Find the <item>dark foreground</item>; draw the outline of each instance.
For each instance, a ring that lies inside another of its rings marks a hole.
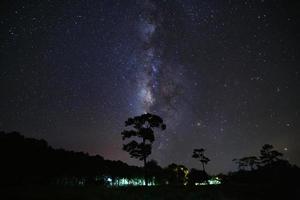
[[[151,187],[147,188],[139,187],[131,187],[109,188],[99,186],[79,187],[33,186],[11,187],[2,187],[0,191],[1,193],[1,199],[30,199],[39,200],[37,199],[46,200],[91,200],[102,199],[112,200],[116,199],[129,200],[139,200],[143,199],[148,200],[191,200],[195,199],[202,200],[221,200],[260,199],[298,199],[299,195],[298,188],[286,188],[271,186],[262,186],[262,185],[254,187],[230,185],[224,186],[214,186],[188,187],[180,186],[182,187],[169,187],[165,186],[161,187]]]

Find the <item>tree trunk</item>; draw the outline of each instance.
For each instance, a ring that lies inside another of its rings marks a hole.
[[[203,170],[205,173],[205,169],[203,161],[202,164]]]
[[[147,169],[146,162],[147,164],[146,160],[146,156],[144,154],[143,162],[144,160],[144,173],[145,185],[148,186],[148,180],[147,173]],[[143,137],[143,143],[145,147],[145,140]]]
[[[147,172],[146,159],[144,156],[144,173],[145,183],[147,187],[148,185],[148,181]]]

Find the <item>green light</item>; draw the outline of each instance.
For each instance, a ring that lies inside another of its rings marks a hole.
[[[196,186],[201,185],[217,185],[221,184],[221,182],[220,178],[216,177],[214,177],[210,179],[209,178],[208,182],[195,183]]]
[[[105,179],[107,180],[108,185],[113,186],[131,186],[129,185],[136,186],[142,186],[146,185],[145,182],[145,180],[141,178],[131,178],[133,179],[127,178],[115,178],[113,181],[113,179],[109,177]],[[154,177],[153,179],[149,181],[148,185],[150,186],[154,186],[155,184]]]

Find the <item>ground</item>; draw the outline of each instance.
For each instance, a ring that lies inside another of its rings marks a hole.
[[[243,199],[247,200],[258,199],[291,199],[288,197],[294,195],[285,190],[275,188],[268,186],[259,186],[255,187],[227,185],[228,186],[216,186],[186,187],[182,186],[178,187],[151,187],[147,188],[141,187],[131,187],[109,188],[99,186],[79,187],[50,187],[41,186],[11,187],[1,188],[1,194],[6,196],[4,199],[22,199],[45,200],[94,200],[98,199],[105,200],[112,200],[116,199],[129,200],[139,200],[143,199],[148,200],[191,200],[195,199],[200,200],[238,200]]]

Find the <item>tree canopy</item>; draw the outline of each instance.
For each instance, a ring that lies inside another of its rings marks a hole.
[[[123,141],[130,138],[135,137],[135,141],[133,138],[129,143],[123,145],[123,150],[127,151],[133,159],[134,158],[138,159],[144,162],[144,167],[146,172],[146,161],[147,157],[151,154],[152,148],[152,143],[154,142],[155,138],[153,129],[156,128],[163,130],[165,130],[166,126],[163,121],[162,118],[156,115],[148,113],[131,118],[128,118],[125,122],[126,127],[130,126],[134,129],[129,130],[125,130],[121,133]],[[145,179],[147,185],[147,178],[145,173]]]
[[[204,165],[206,165],[210,160],[209,158],[204,155],[205,149],[201,148],[199,149],[194,149],[192,157],[198,160],[202,163],[203,171],[205,171],[205,169]]]

